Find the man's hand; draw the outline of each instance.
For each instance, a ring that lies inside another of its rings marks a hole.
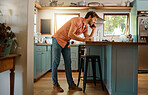
[[[92,24],[94,25],[90,28],[93,30],[97,29],[96,28],[96,24]]]
[[[90,37],[85,37],[84,42],[89,41],[91,41]]]

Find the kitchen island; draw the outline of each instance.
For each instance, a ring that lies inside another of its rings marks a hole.
[[[141,45],[148,45],[148,43],[124,42],[96,42],[90,41],[85,43],[87,49],[88,47],[89,49],[89,54],[93,55],[95,51],[96,52],[97,52],[96,49],[101,48],[100,52],[101,51],[103,55],[100,55],[103,60],[101,61],[103,66],[102,73],[103,71],[103,77],[104,83],[108,91],[109,95],[137,95],[138,89],[138,46]],[[93,48],[94,47],[96,48]],[[91,49],[92,48],[94,49]]]

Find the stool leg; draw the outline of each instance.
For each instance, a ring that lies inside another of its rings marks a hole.
[[[79,73],[77,86],[78,88],[80,80],[81,76],[82,64],[82,59],[84,58],[81,58],[80,61]]]
[[[101,85],[104,92],[103,82],[102,77],[102,72],[101,67],[100,56],[98,59],[98,63],[100,75]]]
[[[93,76],[94,84],[96,87],[96,61],[93,57],[92,60],[92,64]]]
[[[84,59],[84,65],[85,63],[84,69],[85,67],[84,71],[84,75],[83,88],[83,93],[85,93],[86,83],[87,78],[87,74],[88,62],[88,58]]]

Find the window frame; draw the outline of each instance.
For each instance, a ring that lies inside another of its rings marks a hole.
[[[80,13],[55,13],[54,16],[54,32],[55,34],[57,30],[57,26],[56,15],[78,15],[78,17],[80,17]]]
[[[126,31],[126,35],[130,34],[130,13],[104,13],[103,16],[104,21],[105,19],[105,15],[127,15],[127,23],[126,28],[127,26]],[[113,35],[107,35],[105,36],[104,34],[104,29],[105,31],[104,27],[105,29],[105,24],[103,24],[103,37],[112,37]],[[121,35],[114,35],[114,38],[115,37],[119,37]]]
[[[37,13],[35,8],[34,11],[34,15],[36,15],[36,19],[35,18],[34,16],[34,23],[33,21],[34,25],[35,27],[36,25],[36,29],[34,31],[35,34],[37,31]],[[36,20],[36,24],[35,21],[35,19]]]

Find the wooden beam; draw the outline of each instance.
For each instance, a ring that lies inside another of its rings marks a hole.
[[[42,10],[55,9],[74,9],[72,10],[77,9],[95,9],[108,10],[129,10],[134,7],[129,7],[115,6],[108,6],[104,7],[100,6],[96,7],[76,7],[66,6],[68,7],[65,6],[63,7],[42,7],[38,9]]]

